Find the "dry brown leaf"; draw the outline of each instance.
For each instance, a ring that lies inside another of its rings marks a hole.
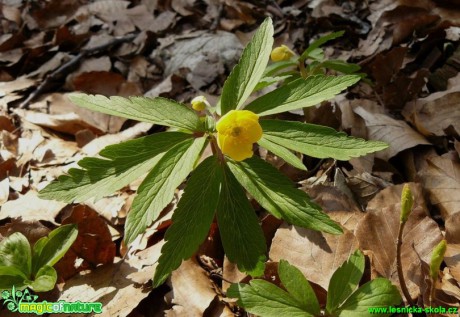
[[[301,270],[308,280],[313,282],[327,289],[332,275],[335,271],[358,247],[358,241],[351,231],[345,230],[342,235],[334,235],[323,233],[285,224],[279,228],[273,240],[269,254],[270,260],[277,261],[284,259]]]
[[[34,245],[36,241],[43,237],[48,235],[51,230],[38,221],[25,221],[14,219],[11,222],[1,227],[0,228],[0,236],[6,237],[16,232],[20,232],[25,236],[32,246]]]
[[[445,220],[448,216],[460,211],[460,198],[459,194],[460,190],[460,163],[451,159],[433,155],[425,158],[418,168],[418,172],[417,174],[426,190],[428,191],[431,204],[437,207],[441,211],[441,215]]]
[[[1,206],[8,201],[9,195],[10,186],[10,182],[8,177],[7,177],[1,181],[0,182],[0,206]]]
[[[112,241],[110,232],[106,223],[95,211],[88,207],[83,205],[78,205],[72,209],[72,213],[69,217],[65,218],[62,224],[78,224],[78,235],[76,240],[72,246],[62,259],[54,266],[61,277],[66,279],[78,273],[79,272],[98,265],[103,264],[113,263],[115,255],[115,245]]]
[[[399,287],[399,282],[396,267],[396,244],[400,219],[400,197],[403,185],[389,187],[381,191],[374,199],[369,202],[366,215],[357,226],[356,235],[363,250],[371,251],[371,263],[378,275],[389,278],[391,282]],[[402,259],[402,265],[408,290],[413,298],[419,297],[424,279],[420,270],[421,265],[419,257],[425,262],[429,261],[433,248],[443,238],[438,225],[428,215],[422,196],[420,185],[411,184],[411,189],[414,196],[415,207],[405,226],[401,255]]]
[[[182,316],[199,317],[203,316],[204,312],[209,306],[216,296],[216,294],[212,288],[212,283],[206,273],[193,258],[183,262],[179,268],[173,272],[171,276],[172,296],[172,302],[174,305],[171,310],[166,312],[166,316],[177,317]]]
[[[417,129],[421,133],[428,136],[430,135],[443,136],[448,135],[452,136],[460,134],[460,107],[458,106],[460,102],[460,89],[457,87],[452,90],[434,93],[425,98],[421,98],[408,103],[405,107],[402,113],[408,121],[410,121]]]
[[[39,198],[37,192],[30,190],[24,195],[15,200],[10,200],[3,205],[0,211],[0,220],[8,218],[22,218],[23,221],[47,221],[56,224],[55,219],[57,215],[67,204],[53,200],[43,200]]]
[[[135,284],[130,278],[133,273],[137,272],[137,269],[133,267],[127,262],[116,259],[114,263],[99,267],[87,274],[81,274],[67,281],[59,299],[60,300],[71,302],[101,302],[103,307],[103,313],[96,315],[102,317],[127,316],[139,303],[143,299],[149,294],[149,291]],[[72,314],[76,317],[82,317],[88,315],[82,314]],[[63,316],[59,314],[52,314],[49,316]]]
[[[460,212],[451,215],[447,218],[445,223],[446,233],[447,248],[444,260],[450,270],[450,272],[460,285]]]
[[[403,121],[394,119],[384,114],[372,113],[361,107],[358,107],[353,110],[365,120],[367,126],[369,139],[383,141],[389,143],[389,148],[375,153],[376,157],[386,160],[390,159],[403,150],[414,147],[421,144],[430,144],[424,137],[412,129],[408,124]]]

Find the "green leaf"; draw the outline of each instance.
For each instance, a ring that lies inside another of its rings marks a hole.
[[[368,309],[381,307],[396,306],[401,303],[401,297],[397,288],[386,278],[377,278],[365,284],[350,296],[335,312],[333,316],[348,317],[363,317],[371,316]],[[381,316],[388,316],[392,314],[381,314]]]
[[[312,202],[306,193],[294,187],[289,178],[280,172],[274,167],[260,158],[254,157],[238,163],[228,159],[228,165],[234,175],[249,193],[252,196],[256,199],[261,206],[276,217],[281,218],[292,224],[316,230],[334,234],[340,234],[343,232],[340,226],[329,218],[326,214],[322,212],[320,207]]]
[[[227,291],[227,296],[233,298],[238,298],[238,305],[242,307],[247,311],[262,317],[278,317],[282,316],[299,317],[313,317],[314,315],[305,311],[297,301],[286,292],[273,284],[263,280],[251,280],[250,285],[244,284],[232,284]]]
[[[10,290],[14,287],[22,287],[26,285],[27,276],[18,268],[15,266],[0,266],[0,290]]]
[[[321,37],[310,44],[307,48],[302,54],[299,58],[299,60],[305,60],[310,54],[312,52],[325,43],[329,41],[337,38],[342,36],[344,33],[344,31],[340,31],[332,33],[331,33],[325,36]]]
[[[259,82],[254,89],[254,92],[258,91],[271,85],[280,81],[286,80],[287,79],[291,77],[291,75],[282,75],[284,76],[268,77],[263,77]]]
[[[33,282],[29,283],[30,288],[31,288],[36,292],[45,292],[53,289],[57,280],[57,274],[54,268],[48,265],[44,265],[46,266],[41,267],[37,273]]]
[[[270,77],[276,75],[279,71],[289,67],[295,67],[297,66],[297,62],[291,60],[287,61],[283,61],[285,60],[281,61],[275,62],[267,66],[264,72],[264,76]]]
[[[320,308],[319,303],[313,290],[311,286],[308,281],[299,269],[294,266],[290,265],[286,260],[280,260],[278,271],[280,279],[284,286],[291,296],[295,299],[301,304],[301,308],[315,315],[320,315]]]
[[[340,60],[328,60],[321,63],[322,66],[326,68],[331,69],[347,74],[351,74],[356,72],[360,70],[361,68],[358,64],[348,63],[344,61]]]
[[[267,18],[255,33],[250,43],[245,48],[239,62],[234,68],[227,79],[224,84],[220,101],[220,114],[223,115],[229,111],[235,109],[240,109],[250,94],[251,94],[261,78],[267,65],[273,43],[273,27],[271,19]]]
[[[256,99],[246,106],[244,110],[249,110],[261,116],[269,115],[317,105],[321,102],[332,98],[343,90],[359,81],[361,77],[357,75],[331,76],[321,75],[315,75],[305,79],[300,78],[282,86],[279,88]]]
[[[0,266],[11,266],[15,267],[24,273],[25,276],[29,276],[31,273],[32,264],[31,261],[31,250],[29,242],[25,236],[21,232],[16,232],[5,238],[0,242]]]
[[[225,253],[230,261],[237,264],[240,271],[245,272],[253,276],[258,276],[263,274],[264,270],[266,247],[265,239],[257,217],[247,198],[245,193],[241,186],[227,167],[224,168],[223,181],[220,197],[217,209],[217,219],[220,233]]]
[[[389,144],[379,141],[367,141],[363,139],[351,137],[342,132],[338,132],[331,128],[323,126],[290,121],[278,120],[261,120],[260,123],[264,132],[264,138],[292,150],[317,158],[333,158],[339,160],[348,160],[353,157],[361,156],[387,148]]]
[[[326,310],[330,313],[334,312],[337,308],[341,304],[355,291],[358,286],[364,272],[365,264],[365,260],[363,255],[358,249],[354,254],[335,271],[331,278],[328,289]]]
[[[284,147],[277,144],[263,137],[257,142],[257,143],[269,151],[281,158],[288,163],[297,168],[301,170],[305,170],[306,171],[307,169],[299,158],[290,151]]]
[[[125,98],[117,96],[113,96],[109,98],[101,95],[89,95],[81,93],[73,93],[68,97],[71,101],[81,107],[107,114],[140,121],[146,122],[193,131],[203,131],[203,125],[198,116],[195,112],[184,105],[175,101],[160,97],[152,98],[136,96],[136,97]]]
[[[67,224],[59,227],[50,232],[48,236],[44,237],[37,241],[34,247],[33,266],[32,273],[37,275],[43,266],[52,266],[60,260],[70,248],[76,239],[78,235],[77,225],[73,224]]]
[[[69,175],[63,175],[40,191],[39,197],[46,199],[54,199],[70,203],[73,202],[82,202],[94,197],[96,200],[104,196],[111,194],[142,176],[152,169],[163,153],[167,151],[175,144],[191,138],[191,135],[179,132],[163,132],[114,145],[108,146],[98,154],[104,158],[84,158],[77,163],[85,169],[71,169],[68,171]]]
[[[179,186],[192,170],[199,156],[207,141],[205,137],[183,141],[177,144],[168,151],[164,155],[158,162],[144,180],[138,189],[136,198],[135,197],[125,225],[125,241],[128,245],[133,242],[137,235],[141,233],[156,220],[160,213],[171,201],[173,197],[175,189]]]
[[[165,237],[166,244],[162,247],[162,253],[159,259],[159,263],[155,273],[154,282],[154,287],[157,287],[163,283],[172,271],[178,268],[183,260],[190,258],[196,251],[207,235],[211,226],[216,209],[219,200],[220,188],[222,181],[222,169],[215,155],[205,160],[193,171],[182,196],[172,217],[172,224],[166,232]]]

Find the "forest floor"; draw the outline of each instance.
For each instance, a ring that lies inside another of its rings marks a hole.
[[[272,280],[278,260],[285,259],[299,268],[313,285],[321,304],[325,303],[327,286],[334,271],[359,247],[368,257],[365,281],[383,275],[399,288],[396,266],[396,247],[401,191],[404,183],[409,183],[415,198],[414,212],[406,226],[402,248],[402,262],[409,292],[419,305],[429,306],[425,266],[435,245],[444,237],[448,246],[438,283],[436,305],[460,307],[460,94],[460,4],[456,1],[259,0],[242,1],[220,0],[148,0],[118,1],[56,0],[42,1],[2,0],[0,7],[0,237],[21,231],[32,244],[60,224],[76,223],[80,226],[77,242],[56,267],[59,279],[54,291],[38,294],[40,300],[102,302],[105,316],[229,316],[245,314],[224,296],[229,283],[249,280],[224,255],[216,225],[195,256],[181,265],[161,288],[152,289],[151,281],[173,210],[182,192],[180,187],[174,199],[162,215],[129,250],[122,242],[124,223],[140,180],[101,200],[75,204],[41,200],[37,192],[72,167],[82,158],[95,155],[106,146],[164,130],[159,126],[92,112],[73,105],[67,96],[75,91],[104,95],[166,97],[188,104],[195,95],[204,95],[212,102],[216,101],[226,78],[254,32],[266,16],[272,16],[275,29],[275,45],[285,44],[299,54],[315,39],[330,32],[344,30],[346,35],[324,45],[326,57],[358,63],[370,81],[361,82],[329,102],[288,115],[289,119],[325,125],[357,137],[388,142],[389,149],[345,162],[302,157],[308,171],[296,170],[277,157],[260,149],[258,154],[286,174],[333,218],[346,229],[344,235],[334,236],[292,226],[273,217],[256,205],[270,252],[265,279]],[[0,316],[16,315],[0,307]]]

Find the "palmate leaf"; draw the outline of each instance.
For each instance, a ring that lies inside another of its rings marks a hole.
[[[398,306],[401,302],[401,297],[397,288],[386,278],[377,278],[371,281],[370,281],[363,285],[355,292],[341,305],[333,312],[331,312],[331,316],[344,317],[370,317],[369,308],[380,308],[378,307],[386,308],[389,306]],[[390,316],[390,313],[386,314],[381,313],[380,316]]]
[[[267,18],[255,33],[250,43],[246,46],[238,63],[234,68],[225,82],[223,88],[220,103],[220,114],[223,115],[229,111],[235,109],[240,109],[243,104],[259,82],[265,70],[273,44],[273,28],[271,19]]]
[[[331,278],[328,289],[326,310],[329,312],[333,312],[355,291],[358,286],[364,272],[365,264],[364,256],[361,251],[358,250],[350,256],[348,260],[341,265],[334,273]]]
[[[278,271],[280,279],[283,285],[292,297],[298,301],[302,305],[301,307],[306,311],[315,315],[320,315],[320,306],[315,293],[312,288],[310,284],[303,274],[299,269],[292,265],[290,265],[286,260],[280,260],[279,267]]]
[[[277,144],[263,137],[257,142],[257,143],[264,148],[283,159],[285,161],[295,167],[301,170],[307,170],[307,169],[299,158],[289,150],[284,147]]]
[[[66,202],[81,202],[94,197],[96,200],[106,195],[110,194],[132,182],[148,172],[160,158],[162,154],[168,150],[177,143],[187,140],[191,140],[192,136],[189,134],[178,132],[163,132],[114,145],[111,145],[102,150],[99,154],[102,158],[84,158],[77,163],[85,169],[70,169],[67,175],[63,175],[39,192],[39,197],[46,199],[54,199]]]
[[[230,261],[237,264],[240,271],[245,272],[253,276],[263,275],[266,249],[265,238],[255,213],[249,202],[243,189],[227,166],[224,166],[223,180],[219,202],[217,208],[217,220],[224,250],[227,256]]]
[[[344,31],[339,31],[337,32],[331,33],[327,35],[323,36],[311,43],[298,59],[301,60],[305,60],[310,54],[312,52],[318,48],[322,45],[329,41],[337,38],[342,36],[344,33]]]
[[[161,211],[170,203],[173,197],[175,189],[179,186],[192,170],[207,141],[205,137],[191,139],[178,143],[162,156],[162,157],[146,177],[138,189],[136,197],[135,197],[125,225],[125,240],[126,244],[132,243],[134,239],[156,220]]]
[[[247,284],[232,284],[227,291],[227,296],[233,298],[238,298],[238,305],[244,308],[249,312],[256,315],[264,317],[279,317],[283,316],[296,317],[314,317],[314,315],[304,310],[303,305],[293,298],[290,294],[274,285],[264,280],[252,280],[249,285]]]
[[[236,162],[228,159],[228,166],[237,179],[254,199],[264,208],[276,217],[281,218],[292,224],[316,230],[334,234],[339,234],[343,232],[339,224],[330,219],[326,214],[322,212],[320,207],[312,202],[306,193],[294,187],[291,181],[274,167],[260,158],[253,157],[242,162]]]
[[[316,125],[290,121],[278,120],[261,120],[260,123],[264,132],[264,138],[268,140],[292,150],[317,158],[333,158],[339,160],[348,160],[351,158],[361,156],[387,148],[389,144],[379,141],[367,141],[362,139],[351,137],[342,132],[338,132],[332,128]]]
[[[220,188],[222,181],[222,167],[215,156],[211,156],[205,160],[193,171],[182,196],[172,217],[172,223],[166,232],[165,237],[166,242],[162,249],[162,253],[159,259],[159,263],[155,273],[153,285],[155,287],[161,285],[173,270],[177,269],[183,260],[190,258],[204,240],[208,234],[216,209],[219,200]]]
[[[315,75],[305,79],[301,78],[288,83],[256,99],[243,109],[252,111],[260,116],[264,116],[312,106],[319,104],[321,102],[332,98],[343,90],[359,81],[361,77],[357,75],[331,76],[320,75]]]
[[[197,114],[186,106],[175,101],[159,97],[155,98],[141,97],[135,97],[125,98],[117,96],[113,96],[109,98],[101,95],[89,95],[81,93],[72,93],[69,97],[70,100],[79,106],[85,108],[95,111],[107,114],[140,121],[147,122],[192,131],[203,131],[204,127]]]

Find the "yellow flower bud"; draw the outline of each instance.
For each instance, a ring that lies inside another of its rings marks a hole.
[[[274,48],[271,53],[271,60],[275,62],[282,61],[286,61],[290,59],[291,59],[291,57],[295,56],[295,53],[285,45],[281,45],[281,46]]]
[[[444,255],[446,251],[447,245],[446,240],[441,240],[441,241],[434,249],[432,253],[430,267],[430,275],[433,281],[437,279],[440,266],[444,258]]]
[[[210,106],[210,105],[204,96],[198,96],[194,98],[193,98],[191,102],[192,108],[197,111],[203,111],[205,108]]]
[[[218,121],[216,126],[218,145],[222,152],[238,162],[248,158],[252,157],[253,153],[252,149],[253,143],[257,142],[262,136],[262,129],[258,121],[258,116],[253,112],[246,110],[231,110]]]
[[[407,220],[412,210],[413,206],[413,198],[409,184],[405,184],[402,191],[401,198],[401,207],[400,222],[404,224]]]

